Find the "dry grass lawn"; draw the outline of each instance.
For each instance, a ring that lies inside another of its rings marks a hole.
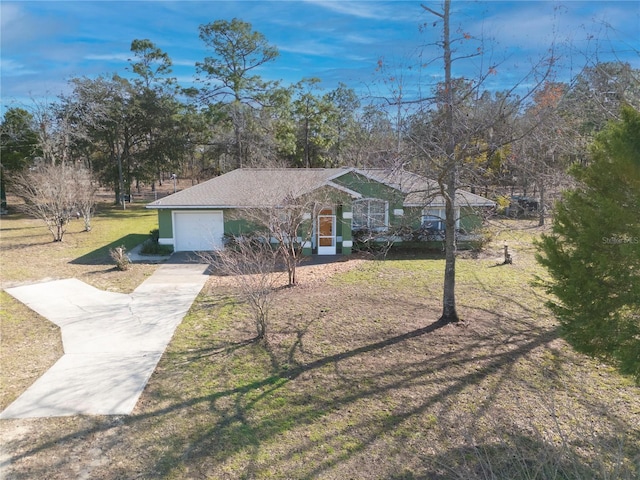
[[[461,255],[458,264],[458,304],[463,323],[441,327],[432,324],[439,316],[443,260],[438,256],[400,256],[382,261],[362,259],[300,269],[301,285],[276,293],[268,344],[250,343],[254,330],[249,310],[238,298],[231,278],[212,276],[175,335],[132,415],[124,417],[77,417],[3,421],[0,439],[5,478],[196,479],[550,479],[631,479],[640,477],[640,390],[610,367],[575,353],[558,335],[557,325],[544,306],[543,294],[531,285],[535,275],[544,274],[534,262],[531,241],[540,231],[525,222],[495,223],[496,239],[481,256]],[[32,281],[44,276],[73,275],[103,288],[133,288],[153,266],[121,277],[102,264],[87,272],[68,265],[75,247],[64,245],[42,259],[46,269],[13,266],[12,275],[2,274],[2,282]],[[3,338],[27,324],[24,335],[38,336],[52,328],[19,305],[8,304],[11,322],[3,322]],[[15,353],[24,363],[39,363],[55,342],[41,343],[27,356],[3,346],[2,363]],[[9,241],[2,221],[3,262],[6,245],[27,243],[28,221],[19,218]],[[515,264],[498,266],[504,240],[509,242]],[[35,260],[48,245],[36,243],[29,247]]]

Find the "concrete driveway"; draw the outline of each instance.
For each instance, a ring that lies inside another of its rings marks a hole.
[[[64,354],[50,369],[0,414],[0,418],[25,418],[63,416],[82,414],[103,415],[130,414],[177,327],[207,280],[205,264],[172,262],[161,266],[130,295],[102,291],[75,279],[60,280],[6,289],[8,293],[61,328]]]

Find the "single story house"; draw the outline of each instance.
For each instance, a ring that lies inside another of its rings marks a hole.
[[[158,210],[159,240],[161,244],[172,245],[175,251],[203,251],[223,248],[224,237],[250,233],[252,226],[242,215],[243,211],[276,207],[303,198],[323,198],[321,208],[305,213],[309,234],[306,238],[297,237],[303,244],[305,254],[350,254],[353,246],[354,236],[363,231],[372,232],[383,237],[386,231],[391,235],[401,226],[414,231],[442,232],[444,228],[444,199],[436,182],[419,175],[403,170],[340,168],[312,169],[284,168],[236,169],[235,170],[150,203],[147,208]],[[456,196],[456,229],[460,235],[467,235],[482,224],[481,210],[496,207],[493,201],[467,191],[459,190]]]

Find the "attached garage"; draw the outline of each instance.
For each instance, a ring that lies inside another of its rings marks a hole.
[[[209,251],[223,248],[224,223],[222,211],[173,211],[173,227],[174,251]]]

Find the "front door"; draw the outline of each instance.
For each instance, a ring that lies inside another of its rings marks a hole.
[[[336,217],[332,208],[327,208],[320,211],[317,218],[317,235],[318,255],[336,255]]]

